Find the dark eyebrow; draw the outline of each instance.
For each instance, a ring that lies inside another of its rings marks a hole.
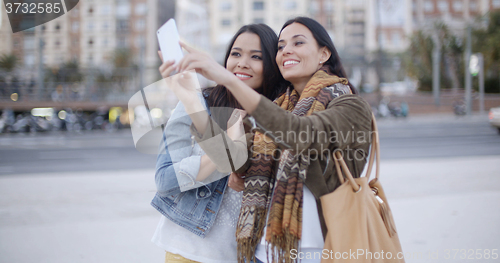
[[[262,51],[260,50],[250,50],[251,53],[257,53],[255,52],[262,53]],[[231,49],[239,50],[237,51],[242,51],[242,49],[238,47],[234,47]]]
[[[307,39],[307,37],[301,34],[297,34],[299,35],[295,35],[291,38],[296,38],[300,36],[301,36]]]
[[[298,35],[295,35],[291,38],[294,39],[292,38],[302,37],[307,39],[307,37],[301,34],[296,34]],[[286,40],[281,39],[277,42],[283,42]]]

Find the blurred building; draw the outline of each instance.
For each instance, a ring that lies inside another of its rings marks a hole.
[[[467,26],[467,24],[473,22],[476,17],[483,16],[491,10],[498,9],[500,8],[500,0],[412,0],[412,20],[414,30],[430,30],[436,22],[442,22],[448,26],[453,31],[457,33],[465,32],[464,30]]]
[[[301,15],[312,17],[325,26],[351,74],[353,67],[360,67],[373,58],[373,54],[380,49],[390,53],[403,52],[409,46],[409,37],[417,30],[430,30],[436,22],[441,21],[457,32],[463,31],[467,23],[491,10],[500,8],[500,0],[302,0],[98,0],[83,0],[67,14],[38,27],[13,34],[3,6],[1,7],[0,46],[0,55],[13,53],[20,59],[21,71],[27,73],[18,75],[32,79],[38,70],[40,59],[45,66],[55,67],[72,60],[77,60],[82,68],[111,68],[113,52],[118,49],[127,49],[135,65],[142,67],[143,83],[150,83],[158,77],[157,67],[158,61],[157,55],[158,45],[155,31],[168,19],[175,16],[181,37],[189,43],[209,52],[221,62],[228,43],[235,32],[243,25],[251,23],[266,23],[278,33],[285,20]]]
[[[27,61],[25,58],[25,66],[29,67],[33,67],[38,60],[42,56],[42,60],[44,64],[51,67],[55,67],[59,66],[65,62],[72,60],[78,60],[80,52],[78,46],[79,42],[73,43],[76,34],[77,41],[79,41],[79,35],[74,32],[71,27],[73,20],[80,18],[73,15],[77,12],[71,12],[66,15],[64,15],[54,20],[48,22],[38,27],[34,28],[34,32],[35,32],[32,45],[35,46],[35,54],[34,59]],[[22,33],[26,36],[25,31]],[[16,35],[21,32],[13,34]]]
[[[379,0],[375,1],[367,1],[367,4],[370,8],[367,30],[366,31],[367,35],[366,46],[367,51],[373,51],[381,49],[387,52],[394,52],[392,53],[403,52],[409,45],[409,38],[413,32],[411,0],[402,0],[398,1],[390,0]]]
[[[357,85],[367,82],[377,86],[380,81],[396,81],[387,79],[383,80],[376,76],[382,74],[375,69],[381,65],[375,60],[381,60],[379,51],[386,53],[402,53],[409,47],[411,35],[418,30],[430,31],[438,21],[446,24],[453,30],[461,34],[472,19],[485,14],[490,10],[500,8],[500,0],[338,0],[182,0],[177,2],[176,16],[181,36],[188,42],[208,51],[221,62],[230,39],[241,26],[252,23],[266,23],[278,33],[282,26],[288,19],[298,16],[306,16],[314,18],[323,25],[331,36],[349,74]],[[396,71],[400,69],[400,61],[395,59],[392,70]]]
[[[13,34],[11,29],[10,24],[3,5],[1,5],[0,10],[2,13],[2,17],[1,15],[2,22],[0,26],[0,55],[7,54],[14,54],[18,58],[20,65],[33,66],[35,62],[35,30],[33,29],[26,30],[21,33]]]
[[[113,52],[118,49],[127,49],[135,65],[144,65],[145,82],[152,82],[157,74],[158,46],[156,39],[156,30],[164,22],[166,13],[173,17],[175,10],[175,0],[164,1],[154,0],[81,0],[76,7],[64,15],[35,28],[13,34],[8,19],[2,8],[2,23],[0,27],[0,54],[6,54],[13,53],[19,58],[21,67],[19,71],[32,71],[37,68],[40,58],[45,66],[58,67],[68,61],[77,61],[82,68],[111,68]],[[172,10],[165,10],[159,15],[160,7],[172,8]]]
[[[209,1],[205,0],[188,0],[184,1],[177,1],[176,8],[175,18],[178,31],[182,40],[200,49],[207,51],[211,51],[212,44],[210,40],[210,34],[211,30],[209,22]]]
[[[204,1],[208,7],[208,16],[206,22],[210,26],[209,35],[209,39],[214,55],[218,60],[222,60],[224,55],[224,51],[227,47],[228,43],[232,37],[240,27],[246,24],[257,23],[264,23],[268,25],[277,32],[280,30],[284,22],[290,18],[300,15],[307,15],[309,10],[308,1],[300,0],[214,0],[210,1]],[[178,10],[177,16],[181,15],[182,10]]]
[[[157,15],[159,0],[88,0],[86,1],[81,1],[72,15],[70,11],[69,17],[75,17],[70,26],[71,26],[70,32],[74,32],[73,43],[79,48],[79,52],[72,55],[78,58],[81,65],[85,67],[93,66],[108,67],[112,67],[113,52],[118,49],[128,50],[132,59],[136,65],[154,63],[157,57],[157,42],[153,41],[145,41],[148,39],[156,39],[156,30],[158,27]]]
[[[12,37],[12,33],[6,12],[5,13],[4,4],[0,5],[0,44],[1,42],[0,49],[0,54],[7,54],[12,52],[12,43],[13,45]]]

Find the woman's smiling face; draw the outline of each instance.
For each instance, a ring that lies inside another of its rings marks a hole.
[[[302,84],[305,85],[312,76],[330,56],[329,50],[325,47],[320,48],[311,31],[305,26],[299,23],[292,23],[282,30],[279,38],[278,47],[278,51],[276,57],[276,61],[281,72],[284,78],[292,83],[296,88]]]
[[[226,65],[227,70],[233,72],[236,76],[250,87],[254,89],[257,89],[261,87],[263,82],[263,64],[260,40],[259,35],[252,33],[241,33],[236,39],[231,49],[230,54],[227,60]]]

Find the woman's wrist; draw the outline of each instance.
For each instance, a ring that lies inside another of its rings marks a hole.
[[[187,107],[188,106],[196,103],[196,100],[198,100],[196,92],[177,91],[174,91],[175,96]]]
[[[182,102],[184,105],[187,113],[189,114],[193,114],[197,113],[204,112],[206,111],[205,107],[202,105],[198,98],[195,97],[195,100],[189,99],[183,100]]]
[[[242,82],[241,80],[236,77],[236,75],[235,75],[230,72],[226,70],[224,71],[227,71],[227,77],[224,78],[224,82],[222,83],[218,83],[220,84],[227,88],[230,92],[231,91],[238,85],[238,82]]]
[[[248,86],[242,81],[233,75],[234,78],[229,79],[226,87],[233,95],[236,98],[243,108],[248,114],[252,114],[255,109],[259,103],[261,95],[257,92]]]

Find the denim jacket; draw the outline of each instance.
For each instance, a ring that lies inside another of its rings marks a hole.
[[[201,237],[206,236],[214,222],[222,201],[228,178],[228,173],[214,172],[203,181],[195,181],[200,168],[201,157],[205,153],[192,137],[190,131],[191,120],[183,104],[179,102],[165,127],[156,166],[155,180],[157,192],[151,203],[157,210],[170,220]],[[200,94],[200,99],[206,107],[205,101]]]

